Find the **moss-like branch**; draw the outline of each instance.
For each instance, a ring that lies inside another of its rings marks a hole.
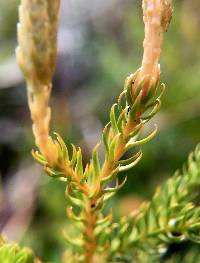
[[[10,263],[42,263],[40,260],[35,257],[31,249],[27,248],[21,248],[16,244],[11,244],[1,237],[0,238],[0,262],[5,263],[5,262]]]
[[[182,173],[178,172],[164,184],[158,188],[151,202],[143,204],[136,214],[122,218],[119,224],[114,224],[112,228],[113,237],[111,237],[110,250],[110,258],[115,261],[115,257],[120,258],[129,257],[131,254],[136,256],[138,251],[142,251],[155,260],[166,254],[170,244],[183,242],[189,240],[195,243],[200,243],[200,239],[199,235],[200,229],[200,207],[195,203],[196,198],[199,194],[200,180],[200,145],[189,155],[187,167],[184,167]],[[117,246],[113,246],[113,241],[114,239]],[[138,262],[144,262],[138,260]]]

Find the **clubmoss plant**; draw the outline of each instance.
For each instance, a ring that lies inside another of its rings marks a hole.
[[[21,248],[16,244],[11,244],[7,243],[5,239],[1,238],[0,239],[0,262],[5,263],[41,263],[41,261],[35,257],[32,251],[28,248]]]
[[[121,183],[117,175],[134,167],[142,159],[142,151],[141,146],[149,141],[156,135],[157,127],[145,138],[141,137],[144,127],[160,109],[164,85],[160,83],[160,67],[159,62],[164,34],[167,30],[172,16],[172,5],[171,0],[143,0],[143,16],[145,28],[144,49],[141,67],[137,71],[126,78],[124,87],[117,101],[111,108],[109,120],[103,131],[102,140],[105,150],[104,159],[101,164],[98,155],[99,142],[94,148],[90,162],[83,168],[81,148],[77,148],[72,143],[71,157],[69,154],[68,147],[60,136],[56,132],[51,138],[49,130],[51,111],[48,105],[52,86],[51,82],[55,67],[59,10],[60,0],[21,0],[19,11],[18,38],[19,45],[16,50],[17,59],[27,84],[28,102],[33,123],[33,132],[38,150],[32,152],[34,158],[44,167],[44,171],[51,177],[63,181],[66,185],[67,213],[76,231],[74,237],[65,232],[65,238],[69,245],[64,257],[64,262],[69,263],[83,262],[87,263],[120,262],[158,262],[167,252],[170,244],[187,240],[194,242],[199,242],[200,218],[200,211],[194,202],[196,191],[192,190],[194,186],[198,186],[200,181],[200,151],[199,146],[190,156],[187,169],[184,169],[183,174],[177,174],[169,180],[162,187],[158,188],[151,202],[142,205],[136,213],[121,218],[119,222],[113,222],[112,211],[106,214],[104,209],[109,199],[126,184],[127,177]],[[126,153],[133,149],[136,150],[132,157],[127,158]],[[110,182],[115,182],[115,186],[111,186]]]

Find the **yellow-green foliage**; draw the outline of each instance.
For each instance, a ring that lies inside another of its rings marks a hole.
[[[16,244],[10,244],[1,239],[0,250],[0,262],[5,263],[41,263],[40,261],[34,258],[34,254],[33,253],[30,249],[26,248],[21,248]]]

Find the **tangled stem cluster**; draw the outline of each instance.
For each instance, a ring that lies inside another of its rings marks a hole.
[[[59,135],[55,134],[55,139],[49,136],[49,128],[51,116],[51,111],[48,105],[52,86],[52,79],[56,62],[58,21],[60,0],[21,0],[19,11],[18,39],[19,45],[16,51],[18,61],[27,83],[28,101],[33,123],[33,131],[38,151],[33,151],[33,156],[42,165],[49,176],[66,182],[66,196],[68,203],[67,214],[74,224],[75,232],[75,237],[66,232],[65,237],[71,249],[65,255],[67,263],[73,263],[82,262],[87,263],[110,262],[132,262],[129,256],[133,250],[134,246],[157,256],[164,252],[163,245],[175,241],[180,242],[185,238],[199,243],[196,232],[199,231],[199,208],[193,213],[194,205],[188,202],[191,182],[196,185],[198,181],[199,172],[196,164],[199,163],[199,150],[198,148],[189,163],[189,167],[182,181],[181,176],[177,176],[166,184],[162,189],[157,191],[151,203],[142,207],[136,217],[130,216],[124,218],[117,224],[113,222],[112,211],[107,214],[103,210],[108,200],[126,183],[127,177],[120,183],[118,177],[119,173],[129,170],[139,162],[142,156],[142,150],[137,148],[152,139],[156,133],[157,128],[145,138],[141,138],[141,133],[146,124],[160,109],[162,93],[165,85],[160,85],[160,69],[159,62],[163,40],[163,35],[167,30],[172,14],[171,0],[143,0],[143,15],[145,28],[144,49],[141,67],[137,71],[126,78],[124,88],[118,99],[117,103],[112,106],[110,113],[110,122],[104,127],[102,139],[105,149],[104,161],[101,163],[98,156],[99,143],[94,148],[90,162],[83,168],[81,149],[72,145],[72,154],[70,155],[67,146]],[[130,158],[124,155],[132,149],[136,150]],[[166,207],[164,213],[160,210],[163,203]],[[114,187],[109,186],[112,181],[116,182]],[[174,235],[174,230],[179,230],[178,236]]]

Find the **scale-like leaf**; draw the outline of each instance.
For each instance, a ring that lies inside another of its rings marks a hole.
[[[82,154],[80,146],[77,152],[77,158],[76,162],[75,171],[80,177],[83,177],[83,171],[82,158]]]
[[[152,139],[154,139],[152,138],[156,135],[157,131],[157,126],[156,126],[153,132],[149,135],[143,139],[137,141],[133,141],[130,139],[126,146],[126,151],[133,147],[141,145],[146,143]]]
[[[116,134],[118,134],[119,130],[118,129],[116,117],[115,108],[117,106],[116,102],[111,108],[110,115],[111,126],[113,130],[115,133]]]
[[[108,188],[104,189],[104,193],[116,192],[122,188],[125,184],[127,180],[127,177],[125,177],[125,178],[121,184],[118,184],[118,180],[116,186],[113,188]]]

